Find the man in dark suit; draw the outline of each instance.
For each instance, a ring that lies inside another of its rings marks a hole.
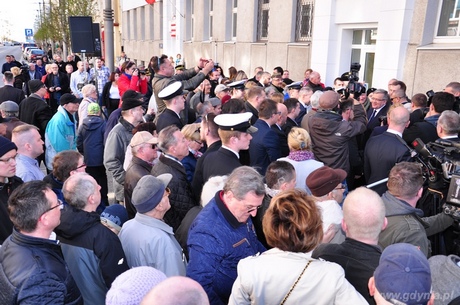
[[[425,116],[428,111],[427,104],[427,97],[425,94],[419,93],[413,96],[411,100],[411,105],[412,111],[410,115],[410,125],[408,126],[411,126],[418,122],[422,122],[423,121]]]
[[[251,119],[251,123],[253,126],[259,117],[259,108],[262,101],[267,97],[263,88],[258,86],[253,86],[255,87],[250,88],[247,92],[246,111],[251,112],[253,115]]]
[[[18,106],[25,97],[24,93],[21,89],[15,88],[13,87],[14,79],[13,73],[9,71],[5,71],[3,77],[4,87],[0,88],[0,103],[6,101],[12,101],[17,102]]]
[[[266,98],[261,104],[259,110],[259,118],[254,125],[258,130],[253,136],[249,148],[251,166],[255,168],[260,174],[264,176],[267,168],[270,163],[281,157],[279,146],[279,137],[270,127],[277,122],[280,114],[277,110],[276,102]]]
[[[420,138],[424,143],[432,142],[436,140],[438,136],[436,128],[438,120],[441,114],[442,113],[447,110],[453,110],[455,102],[455,98],[452,94],[445,92],[437,92],[433,97],[430,105],[429,110],[425,117],[423,122],[419,122],[410,127],[404,131],[403,137],[405,141],[410,145],[416,138]]]
[[[213,152],[217,151],[222,145],[218,132],[218,127],[214,120],[217,115],[210,113],[204,116],[201,122],[200,132],[201,140],[205,142],[207,146],[206,152],[199,158],[198,158],[192,182],[192,188],[194,191],[196,197],[196,201],[200,203],[201,194],[203,186],[205,182],[203,179],[203,168],[208,156]]]
[[[271,126],[271,127],[276,133],[278,135],[281,155],[281,157],[285,157],[289,155],[289,149],[287,141],[287,136],[282,129],[281,125],[282,126],[286,123],[288,112],[287,107],[282,103],[277,103],[277,109],[278,113],[280,113],[279,117],[276,123]]]
[[[402,136],[403,131],[409,124],[409,119],[410,113],[405,107],[400,106],[391,110],[389,114],[388,123],[389,123],[387,131],[380,135],[371,137],[366,145],[364,156],[364,172],[367,184],[371,184],[387,177],[392,167],[397,163],[404,161],[411,161],[411,156],[408,148],[404,143]],[[386,182],[372,188],[375,191],[381,195],[387,190]]]
[[[219,127],[218,132],[222,142],[222,146],[216,151],[209,154],[203,165],[203,182],[205,183],[210,177],[215,176],[229,175],[234,169],[241,166],[239,152],[242,150],[247,150],[252,138],[251,134],[256,132],[257,128],[251,125],[250,122],[252,115],[249,111],[244,113],[230,114],[222,114],[217,116],[214,121]]]
[[[287,108],[288,113],[287,116],[286,122],[282,127],[283,130],[286,135],[287,136],[293,127],[297,127],[299,126],[295,120],[299,115],[301,110],[300,102],[299,102],[297,98],[289,98],[284,101],[284,104]]]
[[[367,114],[368,121],[366,131],[364,137],[363,147],[369,138],[374,128],[381,125],[381,118],[387,116],[388,110],[390,106],[390,100],[389,95],[387,91],[382,89],[376,89],[372,94],[370,98],[371,103],[371,107],[368,109]]]
[[[50,97],[49,102],[54,114],[56,112],[59,105],[59,101],[62,95],[66,93],[70,93],[70,81],[66,73],[60,71],[57,63],[53,63],[51,66],[52,73],[48,74],[45,80],[45,84],[49,93]]]
[[[162,99],[165,102],[166,108],[159,116],[156,125],[157,131],[158,133],[167,126],[174,125],[181,129],[184,125],[180,117],[180,113],[185,107],[185,101],[183,87],[182,82],[177,81],[172,83],[163,89],[158,93],[158,97]]]

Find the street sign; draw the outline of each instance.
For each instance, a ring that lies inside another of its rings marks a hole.
[[[31,29],[25,29],[25,35],[26,37],[30,37],[33,36],[33,30]]]

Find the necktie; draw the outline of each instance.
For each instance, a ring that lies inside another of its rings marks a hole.
[[[369,121],[371,121],[375,116],[377,111],[374,109],[371,116],[369,117]]]

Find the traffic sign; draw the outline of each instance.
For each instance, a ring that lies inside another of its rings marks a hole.
[[[28,37],[33,36],[33,30],[31,29],[25,29],[25,36]]]

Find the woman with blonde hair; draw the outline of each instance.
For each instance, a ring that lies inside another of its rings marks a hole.
[[[308,132],[305,129],[297,127],[293,127],[288,135],[288,146],[290,151],[288,156],[277,160],[290,162],[294,166],[296,173],[297,177],[296,188],[306,191],[311,194],[306,184],[306,179],[311,172],[325,165],[323,163],[315,160],[313,153],[311,149],[311,139]]]
[[[238,275],[233,285],[229,303],[242,305],[247,304],[301,304],[306,305],[313,304],[317,305],[336,304],[368,304],[365,300],[345,278],[343,269],[337,264],[311,258],[312,251],[322,241],[323,235],[321,213],[312,198],[300,190],[290,190],[282,192],[273,198],[263,218],[263,230],[268,244],[273,248],[257,256],[253,256],[240,260],[237,269]]]
[[[184,158],[181,162],[185,168],[187,177],[187,180],[191,183],[193,178],[196,166],[197,159],[202,156],[202,152],[199,151],[203,147],[203,143],[201,139],[200,133],[200,129],[201,123],[195,123],[193,124],[188,124],[183,127],[181,131],[183,135],[189,142],[188,147],[189,145],[189,155]]]

